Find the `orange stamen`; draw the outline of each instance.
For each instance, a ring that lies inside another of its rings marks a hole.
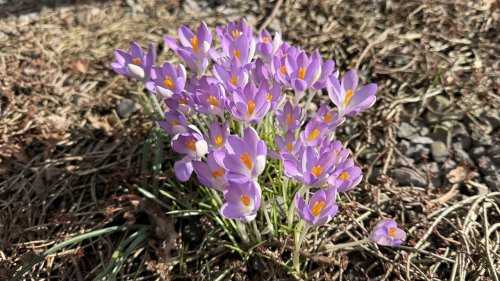
[[[268,92],[267,95],[267,97],[266,97],[269,102],[271,102],[273,98],[271,94]]]
[[[323,201],[319,201],[321,202],[316,201],[313,205],[313,206],[311,211],[314,217],[318,216],[321,212],[325,205],[325,202]]]
[[[219,134],[215,139],[215,141],[214,141],[217,147],[221,147],[223,143],[223,140],[222,135]]]
[[[138,65],[142,64],[141,63],[141,58],[134,58],[133,60],[132,58],[133,64]]]
[[[197,36],[194,36],[190,41],[192,47],[195,54],[197,54],[199,49],[198,43],[198,39]]]
[[[220,107],[220,105],[216,97],[214,96],[210,96],[207,100],[207,102],[214,106],[219,107]]]
[[[248,115],[252,115],[254,112],[255,107],[255,103],[251,100],[250,99],[247,103],[247,107]]]
[[[250,205],[250,199],[248,195],[240,195],[240,199],[243,204],[247,207]]]
[[[172,126],[176,125],[180,125],[180,121],[178,120],[172,120],[174,121],[170,121],[170,123]]]
[[[232,33],[233,38],[235,38],[236,39],[239,35],[240,34],[239,30],[233,30]]]
[[[350,177],[349,173],[347,171],[343,171],[345,172],[342,172],[340,176],[339,175],[338,179],[343,180],[348,180]]]
[[[216,178],[221,177],[223,176],[223,172],[222,168],[217,169],[219,170],[213,170],[212,173],[213,177]]]
[[[192,151],[196,151],[196,140],[192,139],[186,142],[185,143],[186,147],[190,148]]]
[[[351,89],[350,89],[346,91],[346,95],[343,103],[344,107],[346,107],[350,101],[354,93],[355,92]]]
[[[174,83],[171,77],[169,76],[168,76],[164,79],[163,84],[166,86],[170,89],[172,90],[174,87]]]
[[[394,228],[389,228],[388,233],[388,234],[390,237],[394,237],[396,233],[397,229],[398,228],[392,227]]]
[[[281,68],[280,66],[280,71],[282,74],[286,74],[287,70],[286,71],[286,66],[282,66]]]
[[[230,82],[234,85],[236,86],[237,82],[237,80],[235,76],[233,75],[231,78]]]
[[[318,177],[322,174],[323,170],[323,168],[319,165],[314,166],[311,170],[311,174],[312,173],[317,177]]]
[[[253,168],[253,164],[250,158],[250,156],[248,152],[243,153],[245,154],[240,155],[240,161],[245,164],[245,166],[249,169],[247,170],[252,170]]]
[[[267,42],[266,43],[270,42],[270,39],[267,37],[263,37],[263,42]]]
[[[315,129],[310,135],[308,139],[308,142],[312,142],[313,141],[320,135],[320,131],[317,129]]]
[[[186,99],[180,99],[179,102],[179,104],[187,105],[187,103],[188,103]]]
[[[327,113],[329,114],[326,114],[324,118],[324,122],[327,123],[332,120],[333,116],[331,113]]]
[[[299,75],[298,75],[300,79],[304,80],[306,71],[306,67],[301,67],[299,70]]]
[[[290,126],[292,122],[292,116],[293,115],[289,114],[287,116],[287,126]]]
[[[239,50],[234,50],[233,53],[235,57],[239,60],[240,60],[240,54]]]

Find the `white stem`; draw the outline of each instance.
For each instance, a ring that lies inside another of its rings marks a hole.
[[[261,234],[257,226],[255,218],[252,222],[253,227],[254,231],[255,234],[258,242],[261,242],[262,241]]]
[[[287,222],[288,228],[290,228],[292,227],[294,211],[295,211],[295,195],[294,198],[293,198],[288,211]],[[297,192],[302,196],[307,189],[307,185],[303,185]]]
[[[239,231],[242,236],[242,238],[243,242],[248,243],[249,241],[248,233],[247,233],[245,225],[240,221],[238,220],[236,220],[236,225]]]
[[[262,206],[265,218],[268,225],[267,226],[272,237],[273,235],[274,237],[274,228],[269,216],[267,209],[266,204],[262,204]]]
[[[299,272],[300,270],[299,264],[300,248],[302,244],[304,238],[308,231],[310,227],[310,225],[306,224],[303,229],[298,241],[295,247],[293,255],[293,265],[296,271]]]
[[[365,238],[365,239],[355,241],[346,243],[337,244],[333,246],[330,250],[331,251],[335,251],[346,248],[352,247],[366,243],[370,242],[370,240],[369,238]]]
[[[153,102],[155,109],[161,117],[162,116],[164,115],[164,112],[155,95],[150,95],[150,98]]]

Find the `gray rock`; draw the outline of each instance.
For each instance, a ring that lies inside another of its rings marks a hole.
[[[489,156],[495,164],[496,165],[500,167],[500,146],[498,145],[494,146],[493,146],[489,149],[488,150],[488,154]]]
[[[398,142],[397,147],[401,152],[403,155],[408,156],[407,154],[411,147],[411,143],[409,141],[405,140],[400,140],[402,141]]]
[[[430,149],[421,144],[417,144],[417,145],[410,147],[406,155],[406,156],[411,157],[417,162],[418,162],[424,159],[424,158],[428,158],[430,154]]]
[[[470,148],[471,144],[471,139],[470,135],[465,126],[463,123],[456,123],[451,127],[450,132],[452,137],[452,141],[457,143],[461,143],[462,147],[462,148],[466,150]]]
[[[424,176],[409,168],[403,167],[399,168],[396,168],[389,171],[389,175],[396,180],[399,184],[399,185],[406,186],[417,186],[422,187],[426,186],[427,182]]]
[[[500,191],[500,174],[498,173],[497,173],[493,175],[489,175],[484,177],[484,181],[487,187],[491,190],[496,191]]]
[[[443,162],[447,159],[448,155],[448,148],[447,148],[445,143],[440,141],[437,141],[431,144],[431,154],[434,160],[438,162]]]
[[[482,174],[486,176],[490,175],[494,175],[497,173],[497,169],[495,165],[491,159],[489,157],[485,156],[481,156],[478,160],[478,164],[479,170]]]
[[[459,148],[454,148],[454,158],[457,162],[466,164],[470,166],[473,166],[474,164],[473,160],[470,157],[467,152]]]
[[[428,137],[424,136],[416,136],[412,138],[411,137],[411,142],[417,144],[431,144],[435,141],[434,140]]]
[[[121,100],[118,106],[117,111],[118,115],[123,118],[127,118],[129,117],[136,111],[141,107],[132,100],[127,98],[125,98]]]
[[[477,147],[474,147],[471,152],[472,159],[477,161],[479,157],[485,155],[486,151],[485,147],[481,146]]]
[[[449,170],[453,169],[457,167],[457,163],[451,159],[449,159],[444,162],[443,167],[445,170]]]
[[[397,135],[400,138],[406,139],[410,139],[416,136],[417,134],[417,129],[408,123],[404,122],[402,122],[399,126],[398,128]]]
[[[430,105],[435,112],[444,112],[451,107],[453,103],[452,104],[451,100],[443,96],[439,95],[437,95],[432,98],[430,102]]]
[[[496,128],[500,127],[500,111],[498,110],[487,110],[485,113],[485,118],[487,121],[491,126],[493,130],[498,129]]]
[[[414,165],[415,160],[411,158],[407,157],[403,155],[401,155],[397,157],[394,157],[392,163],[390,163],[396,167],[410,167],[413,165]]]
[[[448,129],[443,126],[438,126],[438,127],[432,130],[428,137],[435,141],[439,141],[442,142],[447,143],[448,135]]]
[[[474,129],[471,134],[472,144],[472,145],[477,146],[490,146],[493,144],[493,140],[491,136],[487,134],[485,134],[485,132],[478,129]]]

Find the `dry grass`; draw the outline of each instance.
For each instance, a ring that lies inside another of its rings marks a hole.
[[[137,100],[138,95],[132,83],[116,76],[108,68],[114,47],[126,48],[130,41],[161,43],[162,35],[175,34],[179,23],[192,25],[203,18],[210,27],[245,16],[251,24],[282,30],[287,39],[310,51],[316,48],[326,57],[334,58],[340,70],[357,67],[363,80],[375,81],[381,86],[380,99],[375,108],[351,124],[352,132],[339,135],[357,152],[357,159],[366,169],[366,182],[355,192],[342,198],[341,211],[333,223],[306,239],[303,257],[309,264],[308,277],[317,280],[399,280],[495,280],[494,272],[500,270],[500,194],[496,192],[478,196],[477,186],[485,186],[473,178],[444,183],[439,189],[431,191],[428,186],[414,187],[400,186],[387,175],[392,160],[398,157],[396,133],[400,120],[417,121],[432,108],[429,102],[432,96],[442,95],[454,100],[454,107],[486,133],[493,134],[478,109],[500,110],[499,85],[498,1],[354,1],[305,1],[287,0],[266,4],[234,0],[225,6],[209,0],[213,9],[191,7],[190,1],[168,1],[142,0],[134,9],[123,1],[71,3],[52,9],[41,4],[38,9],[25,3],[3,11],[0,28],[0,278],[7,278],[26,261],[57,243],[81,233],[111,225],[141,223],[144,217],[131,215],[145,210],[138,207],[133,184],[151,176],[140,172],[139,166],[141,149],[151,127],[147,117],[142,111],[122,120],[116,113],[117,102],[125,97]],[[184,279],[206,276],[200,260],[215,260],[212,277],[224,272],[226,267],[235,268],[228,277],[237,280],[262,280],[272,278],[293,278],[281,265],[289,250],[286,241],[272,241],[258,249],[259,255],[271,258],[264,263],[256,257],[244,263],[217,246],[221,240],[210,240],[211,249],[202,256],[195,252],[181,255],[179,247],[172,250],[170,259],[162,251],[169,248],[158,237],[135,252],[136,264],[148,262],[149,268],[140,274],[145,279],[162,277]],[[32,279],[86,280],[96,276],[123,236],[115,234],[84,242],[51,256],[32,270]],[[396,217],[410,234],[405,248],[389,249],[371,246],[340,252],[329,252],[329,241],[339,242],[366,237],[376,217]],[[132,265],[124,269],[120,278],[134,277],[136,267]],[[369,164],[362,156],[367,149],[379,156]],[[376,184],[367,180],[377,167],[381,171]],[[183,271],[177,265],[181,257],[190,266]],[[21,17],[5,16],[14,11],[22,12]],[[171,53],[163,52],[160,59],[171,59]]]

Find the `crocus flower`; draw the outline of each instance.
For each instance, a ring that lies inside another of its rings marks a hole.
[[[319,151],[319,152],[312,147],[306,147],[301,154],[296,157],[287,151],[283,151],[281,154],[284,166],[284,175],[288,177],[293,178],[299,182],[309,187],[318,187],[325,184],[335,169],[336,156],[334,151],[330,150]]]
[[[279,152],[286,151],[290,153],[295,156],[299,154],[301,154],[303,147],[304,147],[301,141],[296,139],[295,137],[295,133],[290,131],[288,131],[285,135],[284,137],[283,137],[279,135],[275,135],[275,140],[276,148],[277,146]],[[269,151],[269,156],[274,158],[277,159],[281,159],[281,157],[279,153],[274,153],[276,152]]]
[[[299,193],[296,194],[295,199],[295,204],[299,217],[303,220],[309,224],[313,226],[319,226],[323,225],[327,223],[336,215],[338,211],[338,207],[335,203],[336,191],[334,188],[330,188],[326,190],[320,189],[313,194],[308,204],[307,204]]]
[[[149,80],[151,69],[156,59],[156,49],[153,43],[149,45],[148,53],[145,55],[140,45],[135,42],[131,42],[130,52],[126,52],[122,50],[116,49],[115,52],[116,62],[111,63],[111,67],[115,72],[119,74],[130,78],[134,78],[140,80],[145,83]]]
[[[223,116],[224,111],[226,107],[226,101],[225,90],[221,84],[217,83],[218,84],[210,84],[207,89],[198,89],[195,95],[194,102],[195,100],[195,108],[198,112],[209,115],[216,115]]]
[[[251,222],[255,217],[261,203],[261,189],[258,183],[254,181],[249,181],[242,183],[238,183],[230,182],[224,191],[224,197],[227,202],[221,207],[220,211],[221,215],[228,219],[238,219],[243,222]]]
[[[327,132],[328,130],[327,123],[326,125],[323,121],[319,121],[318,119],[311,119],[306,126],[304,131],[300,133],[300,138],[305,146],[317,146],[322,142],[323,138]]]
[[[194,103],[193,99],[190,94],[191,93],[185,92],[180,93],[182,94],[173,94],[171,98],[165,99],[164,102],[170,110],[177,110],[181,112],[186,116],[190,116],[194,114],[194,107],[193,109]]]
[[[257,84],[259,84],[264,80],[270,80],[271,76],[270,75],[270,67],[269,65],[265,63],[259,58],[252,63],[252,66],[250,72],[250,76],[253,81]]]
[[[305,52],[301,52],[296,59],[289,56],[288,55],[285,61],[287,70],[289,74],[290,78],[290,84],[295,91],[297,96],[296,100],[300,100],[302,94],[306,89],[311,88],[318,79],[321,73],[321,67],[319,59],[315,58],[309,58]]]
[[[334,109],[329,109],[328,105],[325,103],[318,108],[316,119],[317,117],[327,125],[329,131],[335,131],[336,128],[344,122],[346,118],[344,117],[339,116],[338,110]]]
[[[319,77],[317,81],[313,84],[312,88],[318,90],[320,90],[326,87],[326,82],[328,78],[333,72],[335,68],[335,63],[331,60],[326,60],[324,63],[321,56],[317,50],[315,50],[311,55],[311,59],[314,60],[318,60],[321,67],[320,69],[321,69]],[[338,75],[338,70],[335,74],[336,78]]]
[[[174,170],[177,178],[181,181],[187,181],[190,177],[192,173],[193,169],[192,162],[194,160],[198,160],[208,152],[208,147],[207,143],[197,128],[191,125],[188,128],[188,132],[176,135],[172,138],[171,145],[172,149],[178,153],[185,155],[182,159],[174,163]]]
[[[181,44],[180,46],[176,40],[170,37],[164,37],[164,40],[167,46],[168,46],[181,57],[184,62],[188,67],[196,72],[198,76],[202,76],[205,71],[208,64],[207,54],[209,52],[212,41],[212,36],[211,32],[206,25],[205,22],[201,22],[197,29],[196,34],[193,33],[190,29],[185,26],[181,25],[178,30],[179,40]]]
[[[378,88],[376,84],[372,83],[364,86],[357,90],[358,84],[358,76],[355,70],[349,70],[343,77],[341,83],[334,74],[330,76],[326,83],[329,96],[333,103],[338,107],[340,115],[348,115],[353,116],[370,107],[375,103],[376,97],[375,95]]]
[[[294,131],[301,126],[303,120],[301,107],[297,105],[293,106],[290,102],[286,102],[282,110],[276,110],[276,121],[277,119],[276,127],[280,129],[285,132],[290,131]]]
[[[188,124],[187,120],[184,115],[180,111],[176,110],[170,110],[172,111],[165,112],[164,117],[165,120],[157,121],[156,124],[161,127],[164,131],[171,135],[176,135],[182,133],[186,133],[188,130]]]
[[[387,246],[394,246],[401,245],[403,241],[406,237],[406,233],[402,230],[398,228],[396,222],[391,219],[384,219],[378,223],[373,230],[370,236],[371,241],[380,245]]]
[[[243,36],[249,39],[253,39],[253,33],[252,29],[245,19],[241,19],[239,23],[229,22],[225,28],[219,26],[215,28],[221,44],[221,46],[225,54],[230,54],[229,50],[229,46],[231,42],[233,42],[241,36]]]
[[[280,32],[276,32],[274,38],[271,35],[266,29],[263,29],[260,33],[258,38],[258,42],[256,46],[256,51],[266,62],[270,62],[273,56],[282,43],[282,37]]]
[[[244,132],[243,139],[237,136],[231,135],[227,137],[226,145],[224,150],[219,150],[214,153],[215,159],[219,165],[228,171],[227,179],[232,181],[243,182],[257,179],[257,178],[264,170],[266,162],[267,151],[267,147],[265,142],[259,139],[257,132],[252,127],[248,127]]]
[[[336,168],[335,172],[333,173],[328,182],[330,187],[336,187],[338,192],[344,192],[352,189],[361,182],[362,179],[361,168],[354,165],[354,161],[352,158],[348,158],[340,163]]]
[[[196,174],[200,183],[210,188],[216,189],[222,192],[227,185],[227,181],[226,177],[227,171],[225,170],[216,162],[212,150],[207,156],[206,162],[200,161],[193,161],[193,167]]]
[[[230,133],[229,124],[226,120],[222,125],[221,127],[218,122],[214,121],[213,120],[210,124],[210,137],[207,141],[211,150],[214,150],[223,149],[226,143],[228,137]]]
[[[151,71],[151,81],[147,82],[146,86],[149,91],[159,96],[164,99],[172,97],[173,94],[180,94],[184,88],[186,80],[186,71],[183,65],[181,64],[176,68],[174,65],[168,62],[165,62],[162,67],[153,67]]]
[[[267,81],[263,81],[257,89],[254,83],[251,79],[243,89],[239,88],[234,92],[232,97],[233,101],[229,111],[230,111],[232,117],[237,120],[249,123],[256,123],[262,120],[265,114],[269,111],[271,104],[268,98],[268,90]]]
[[[274,80],[284,86],[290,86],[290,76],[292,72],[292,68],[286,64],[286,59],[296,60],[298,56],[302,52],[299,48],[290,45],[284,41],[278,49],[272,59],[271,70],[274,76]]]
[[[236,88],[240,88],[244,87],[247,83],[249,77],[247,69],[243,67],[239,61],[235,57],[231,61],[229,68],[226,67],[220,64],[214,64],[212,71],[213,75],[219,82],[223,84],[225,89],[231,94]]]

